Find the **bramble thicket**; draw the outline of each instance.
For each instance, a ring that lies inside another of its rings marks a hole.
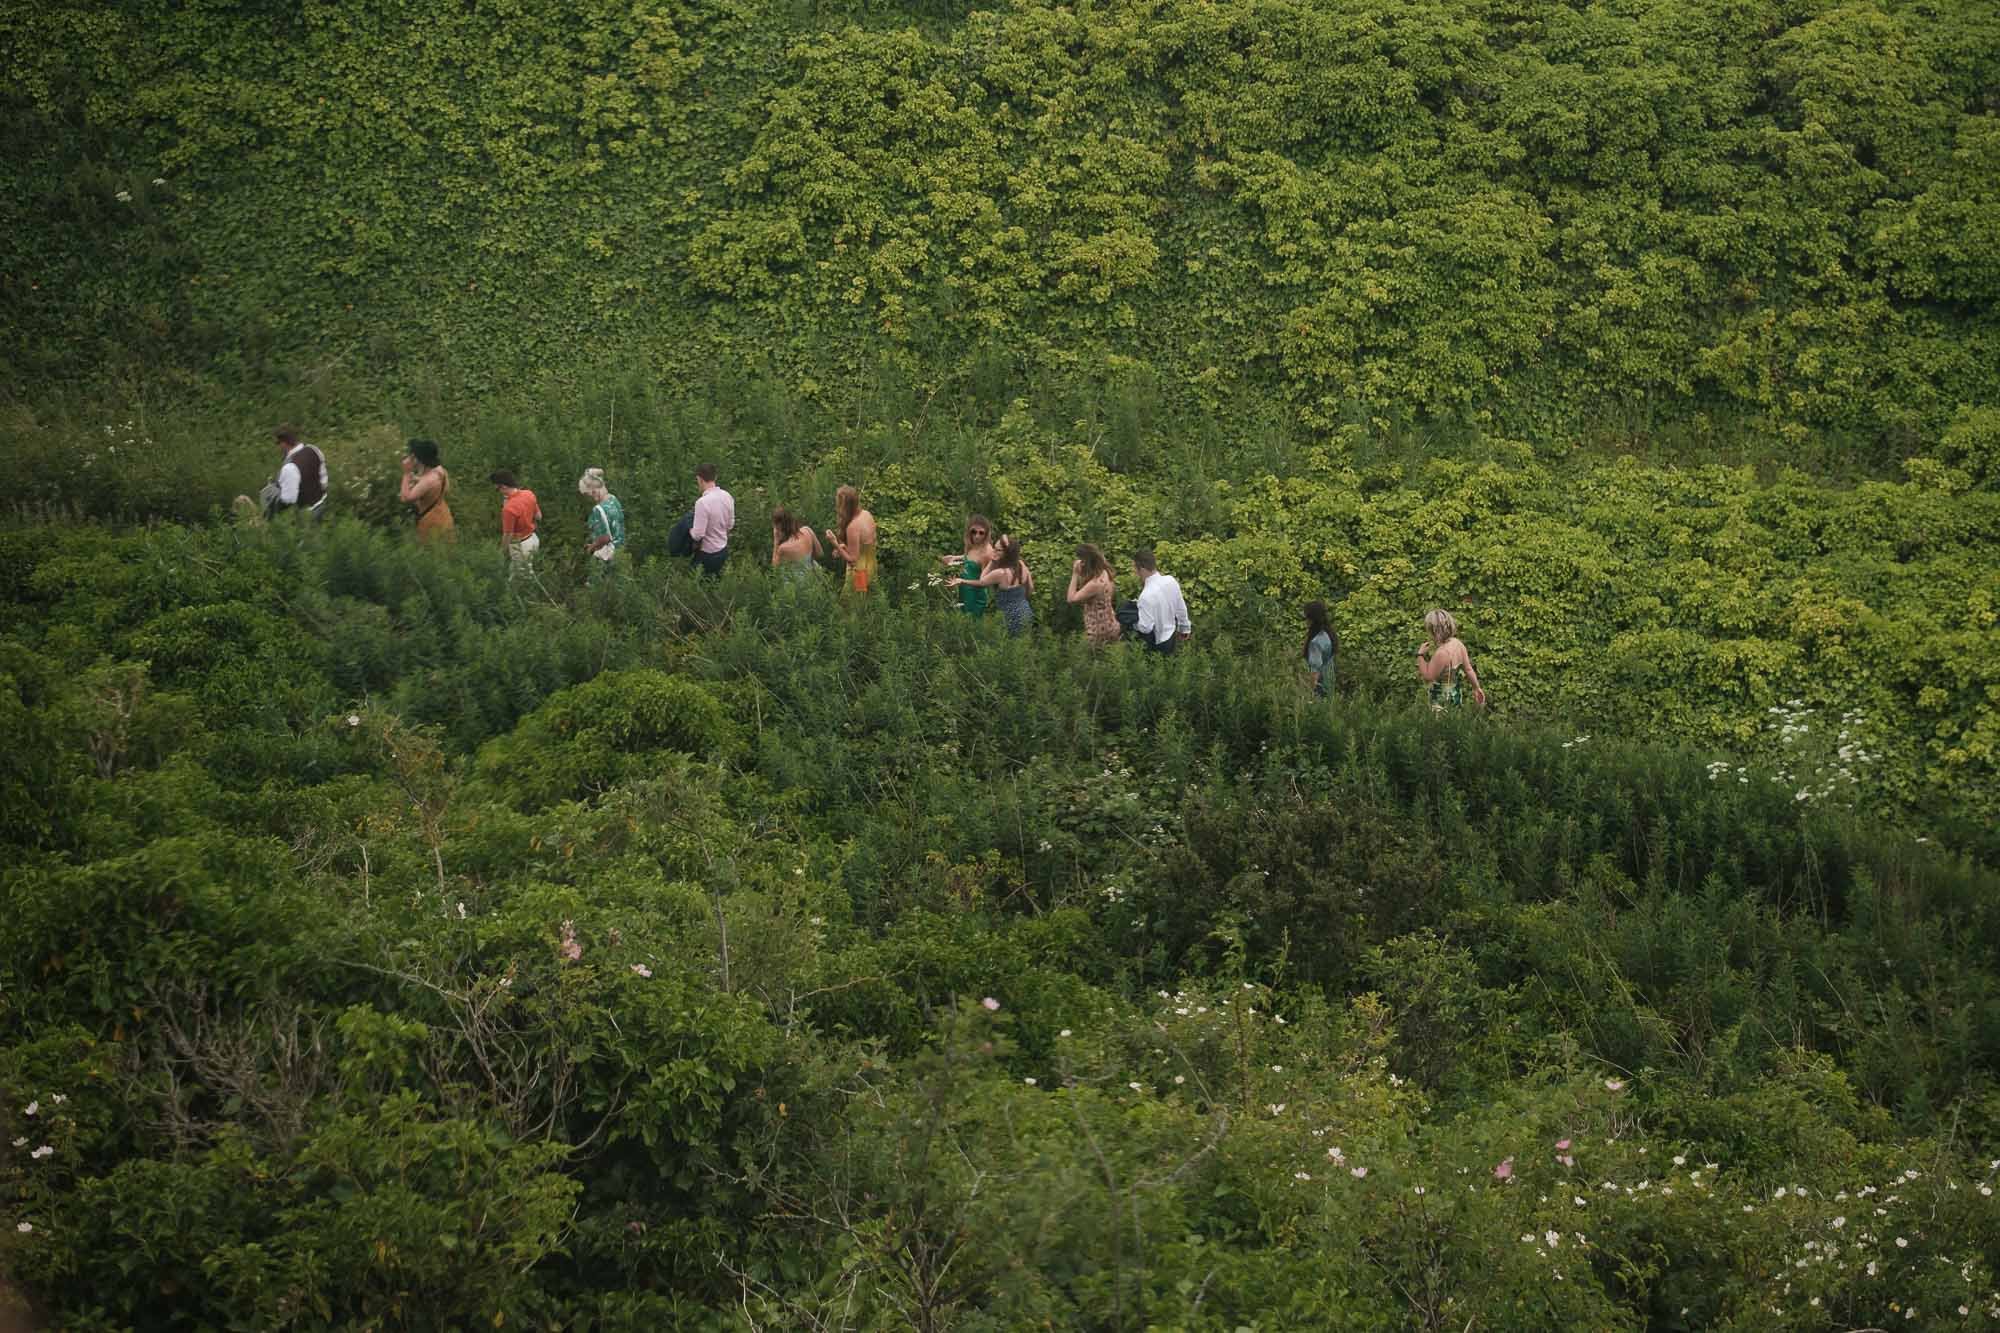
[[[2000,1327],[2000,10],[1983,1],[1122,0],[1086,5],[628,0],[0,2],[0,486],[0,1293],[63,1328],[1187,1329]],[[1195,649],[1170,660],[1087,648],[1055,588],[1077,542],[1156,549],[1192,605]],[[860,605],[761,569],[773,505],[825,526],[841,482],[859,483],[883,530],[880,595]],[[930,578],[972,509],[1021,537],[1044,588],[1025,640],[958,616]],[[294,420],[329,455],[332,521],[304,529],[224,520],[270,473],[275,424]],[[1455,612],[1494,703],[1484,715],[1432,715],[1409,665],[1428,606]],[[664,554],[703,460],[737,496],[736,559],[711,583]],[[413,434],[440,441],[463,541],[418,551],[398,511],[396,457]],[[624,576],[586,586],[576,474],[603,466],[632,523]],[[504,466],[543,497],[537,577],[508,579],[486,472]],[[1341,638],[1337,697],[1316,701],[1301,679],[1299,606],[1325,598]]]

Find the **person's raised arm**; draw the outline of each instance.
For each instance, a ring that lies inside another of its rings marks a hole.
[[[418,477],[406,472],[402,480],[400,492],[403,501],[409,503],[417,503],[435,495],[441,483],[437,474],[433,471]],[[296,499],[296,479],[292,490]],[[294,478],[296,478],[296,469],[292,469]]]
[[[1079,586],[1081,567],[1081,561],[1074,561],[1066,593],[1067,602],[1073,604],[1083,599],[1088,595],[1084,588]],[[1094,585],[1095,579],[1090,582]]]
[[[818,533],[810,527],[803,527],[801,530],[808,539],[813,559],[823,555],[823,548]]]
[[[1435,645],[1427,640],[1417,649],[1417,669],[1421,680],[1427,683],[1434,683],[1443,672],[1445,665],[1445,654],[1435,650]]]
[[[946,580],[946,586],[955,587],[967,585],[979,587],[990,587],[1001,586],[1007,572],[1004,568],[996,565],[986,570],[974,580],[956,576]]]
[[[770,562],[771,566],[776,567],[781,563],[781,552],[786,539],[781,536],[778,529],[774,523],[772,531],[773,535],[773,547]]]

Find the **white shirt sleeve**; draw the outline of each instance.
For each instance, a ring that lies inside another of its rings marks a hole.
[[[298,501],[302,479],[298,466],[287,458],[280,468],[277,478],[280,504],[287,506],[295,505]]]
[[[1138,632],[1148,638],[1152,637],[1156,623],[1153,594],[1154,580],[1149,578],[1141,588],[1137,601],[1137,619],[1135,627]]]
[[[1176,633],[1183,635],[1191,635],[1191,621],[1184,596],[1176,585],[1173,599]]]

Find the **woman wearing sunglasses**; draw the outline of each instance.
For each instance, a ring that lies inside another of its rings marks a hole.
[[[940,556],[940,563],[947,566],[958,566],[958,577],[964,581],[958,584],[962,610],[976,619],[984,616],[991,603],[992,589],[977,583],[994,557],[991,541],[992,525],[984,516],[975,514],[966,521],[963,553]]]

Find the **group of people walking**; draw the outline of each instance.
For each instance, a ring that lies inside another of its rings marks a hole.
[[[1178,580],[1159,571],[1152,550],[1143,547],[1131,553],[1132,569],[1141,586],[1138,598],[1121,609],[1114,605],[1115,577],[1107,558],[1096,545],[1087,543],[1076,547],[1065,596],[1068,603],[1080,607],[1086,639],[1097,646],[1115,642],[1129,630],[1152,652],[1173,653],[1190,637],[1193,628]],[[1035,621],[1030,597],[1036,587],[1033,573],[1023,557],[1020,541],[1013,535],[997,533],[988,518],[975,514],[966,521],[962,550],[939,557],[940,563],[957,571],[944,582],[959,592],[961,610],[976,619],[995,613],[1012,636],[1025,632]]]
[[[1178,580],[1160,571],[1152,549],[1138,547],[1129,558],[1140,587],[1135,600],[1117,604],[1114,571],[1100,547],[1086,542],[1075,549],[1065,596],[1081,612],[1086,640],[1101,647],[1131,634],[1149,651],[1170,655],[1190,639],[1193,624]],[[1033,626],[1035,578],[1016,535],[998,533],[989,519],[975,513],[966,522],[961,550],[938,557],[953,572],[943,583],[958,592],[961,611],[975,618],[997,615],[1009,635],[1020,635]],[[796,578],[813,578],[827,552],[845,564],[844,589],[865,596],[877,583],[878,528],[855,486],[842,484],[835,492],[835,522],[822,535],[781,504],[772,511],[772,567]],[[735,498],[720,485],[716,466],[704,463],[694,471],[698,498],[669,534],[668,553],[687,557],[704,576],[717,577],[726,563],[736,519]],[[1462,706],[1468,685],[1481,708],[1487,697],[1450,613],[1434,608],[1423,619],[1427,640],[1417,649],[1417,671],[1434,709]],[[287,427],[276,432],[281,466],[261,495],[266,518],[288,511],[316,520],[324,512],[329,486],[324,454]],[[419,438],[407,444],[399,495],[413,509],[420,542],[455,541],[449,477],[436,442]],[[585,525],[593,579],[610,571],[627,538],[624,509],[599,468],[591,467],[577,480],[578,493],[591,504]],[[515,572],[530,567],[541,545],[539,498],[506,469],[488,476],[501,498],[500,545]],[[1332,690],[1338,644],[1324,600],[1306,603],[1303,657],[1312,687],[1323,698]]]
[[[257,507],[267,521],[288,513],[310,521],[323,517],[331,486],[324,452],[306,442],[290,427],[275,432],[280,458],[278,473],[263,487]],[[458,533],[451,506],[452,480],[435,441],[417,437],[406,444],[398,495],[414,514],[417,537],[420,543],[454,542]],[[507,470],[495,470],[487,478],[500,497],[500,546],[515,571],[530,567],[541,545],[539,529],[544,517],[536,494]],[[592,570],[607,569],[626,540],[623,507],[607,486],[602,468],[588,468],[577,481],[578,493],[592,504],[586,519],[587,551],[599,564]]]

